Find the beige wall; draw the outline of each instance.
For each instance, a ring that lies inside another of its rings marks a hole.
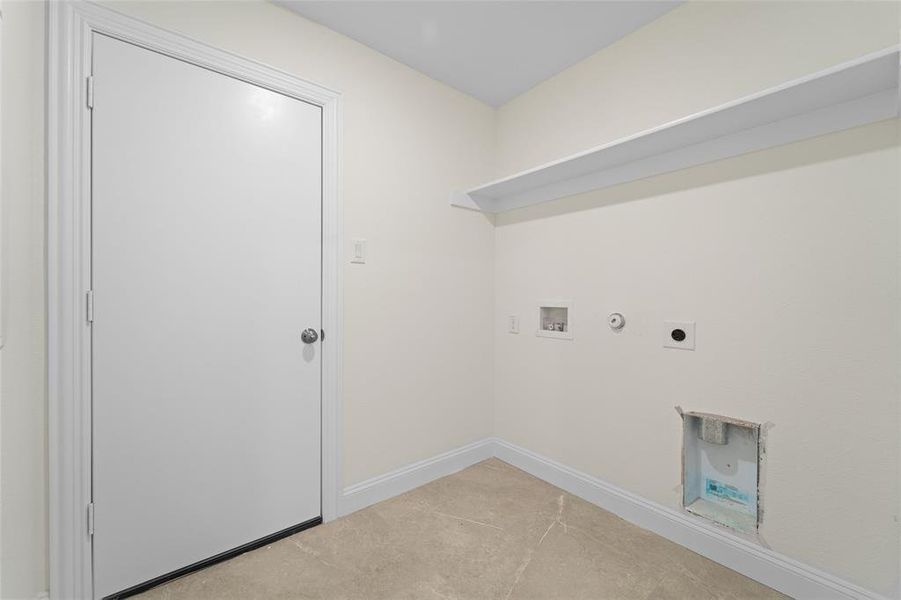
[[[884,594],[897,596],[899,560],[899,252],[898,124],[887,122],[500,215],[496,231],[495,434],[669,507],[678,506],[681,432],[674,405],[775,424],[769,437],[762,537],[773,549]],[[898,4],[740,3],[689,3],[500,108],[498,163],[503,174],[564,156],[898,42]],[[568,297],[575,301],[573,342],[534,337],[537,299]],[[697,352],[662,349],[664,319],[697,320]],[[628,323],[620,336],[609,331],[604,318],[611,311],[623,311]],[[520,315],[522,334],[505,333],[506,315]]]
[[[768,1],[689,2],[505,104],[498,112],[498,175],[506,175],[581,151],[741,97],[891,45],[898,44],[899,2],[808,1]]]
[[[344,105],[342,175],[346,243],[355,237],[367,238],[370,256],[367,265],[345,265],[344,443],[343,477],[345,486],[488,436],[491,432],[492,350],[490,344],[472,344],[491,330],[493,315],[493,224],[482,214],[452,210],[446,203],[447,190],[472,185],[491,177],[494,143],[494,111],[490,107],[335,33],[270,4],[246,2],[115,3],[120,11],[271,65],[342,92]],[[2,352],[2,448],[3,567],[0,597],[29,599],[46,587],[46,427],[44,382],[43,259],[43,26],[42,5],[4,2],[3,77],[3,191],[6,246],[4,276],[7,346]]]
[[[2,277],[0,283],[2,294],[2,329],[5,345],[0,352],[2,379],[0,386],[0,567],[0,598],[30,598],[46,587],[47,513],[46,478],[46,412],[44,370],[44,228],[43,87],[44,73],[43,52],[44,6],[39,3],[21,3],[4,0],[0,6],[3,12],[2,52],[2,176]]]

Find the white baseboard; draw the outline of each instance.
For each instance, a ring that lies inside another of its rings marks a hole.
[[[340,500],[339,511],[342,516],[398,495],[492,457],[496,457],[530,474],[714,561],[790,596],[802,600],[890,600],[885,597],[773,551],[696,517],[655,503],[608,483],[525,449],[496,438],[476,442],[345,488]]]
[[[660,505],[530,451],[501,440],[495,440],[494,448],[496,457],[532,475],[615,514],[630,522],[655,533],[761,583],[797,599],[825,600],[837,599],[888,600],[882,596],[732,534],[723,528],[706,523],[700,519]]]
[[[339,502],[339,515],[343,516],[374,504],[401,494],[439,478],[449,475],[494,456],[494,439],[485,439],[406,466],[385,474],[350,486],[344,489]]]

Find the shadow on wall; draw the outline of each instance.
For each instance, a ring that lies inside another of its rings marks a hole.
[[[588,192],[533,206],[498,214],[494,223],[499,227],[665,195],[671,193],[805,166],[886,149],[899,144],[899,120],[894,120],[894,127],[885,127],[886,121],[833,134],[823,137],[841,137],[841,144],[823,144],[808,140],[718,161],[695,167],[623,184],[600,190]]]

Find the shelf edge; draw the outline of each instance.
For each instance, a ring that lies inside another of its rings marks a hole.
[[[450,197],[451,205],[474,210],[496,213],[674,171],[847,129],[898,116],[898,83],[901,64],[901,46],[892,46],[765,90],[590,149],[462,192],[453,192]],[[669,150],[650,154],[615,165],[519,191],[493,197],[480,193],[488,188],[540,173],[662,132],[802,86],[890,58],[894,57],[891,76],[895,81],[887,80],[880,92],[825,106]]]

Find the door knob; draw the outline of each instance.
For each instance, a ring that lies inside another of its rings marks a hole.
[[[319,337],[318,332],[314,329],[308,328],[303,331],[301,336],[302,340],[305,344],[311,344],[317,341]]]

